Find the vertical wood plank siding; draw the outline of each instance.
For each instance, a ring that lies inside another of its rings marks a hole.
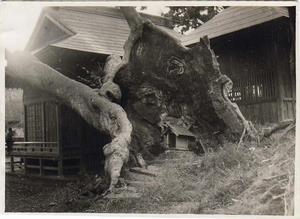
[[[219,58],[218,59],[222,73],[226,74],[233,80],[233,88],[229,97],[232,101],[237,103],[240,107],[246,118],[254,122],[263,124],[293,119],[295,118],[295,95],[291,88],[295,82],[291,77],[289,63],[289,45],[287,40],[288,28],[286,24],[286,20],[277,20],[279,21],[266,23],[218,38],[212,39],[212,46]]]

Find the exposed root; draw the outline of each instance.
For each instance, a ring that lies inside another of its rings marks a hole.
[[[288,130],[284,132],[283,135],[285,134],[295,127],[295,121],[291,121],[291,122],[284,123],[280,123],[275,126],[271,129],[267,131],[266,130],[263,134],[263,137],[267,137],[266,138],[270,137],[270,136],[278,131],[279,131],[286,128]]]
[[[240,146],[243,141],[246,131],[246,128],[244,128],[243,132],[240,138],[239,142],[237,146],[237,150],[238,150]]]
[[[286,128],[280,136],[279,138],[281,138],[288,134],[291,130],[295,129],[296,126],[295,121],[293,122],[287,127]]]

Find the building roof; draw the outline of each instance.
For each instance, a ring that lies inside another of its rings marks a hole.
[[[123,55],[123,46],[128,37],[130,31],[127,23],[119,9],[106,7],[50,7],[43,11],[35,30],[26,49],[30,51],[38,51],[48,46],[49,45],[58,47],[103,54],[112,54]],[[170,29],[170,21],[161,17],[142,14],[142,16],[147,18],[164,30],[174,36],[179,38],[181,35]],[[43,36],[42,32],[45,31],[45,17],[52,22],[51,30],[58,27],[61,30],[52,31],[57,34],[52,33],[52,39],[42,45],[36,46],[34,41]],[[57,26],[54,28],[53,25]]]
[[[289,17],[287,8],[281,7],[229,7],[214,17],[210,20],[199,27],[190,34],[183,36],[181,40],[184,45],[190,45],[198,42],[200,38],[206,35],[211,39],[230,33],[234,32],[260,24],[282,17]]]
[[[182,136],[197,137],[194,134],[187,129],[183,127],[176,124],[173,124],[169,122],[166,123],[167,125],[173,133],[177,136],[181,135]]]

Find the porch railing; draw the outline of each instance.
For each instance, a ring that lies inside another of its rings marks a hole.
[[[11,149],[10,155],[15,156],[30,156],[49,157],[55,157],[59,155],[59,153],[58,142],[14,142]]]

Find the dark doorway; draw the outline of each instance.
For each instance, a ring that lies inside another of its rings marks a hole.
[[[175,134],[171,133],[170,132],[168,136],[169,138],[169,147],[172,148],[176,148],[176,138]]]

